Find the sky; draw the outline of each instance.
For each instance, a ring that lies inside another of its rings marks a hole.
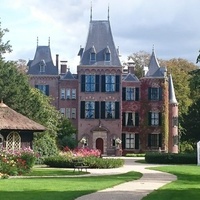
[[[119,48],[120,56],[121,61],[126,61],[128,56],[139,51],[144,51],[151,54],[153,46],[158,59],[182,58],[194,63],[199,53],[200,45],[200,0],[104,0],[13,0],[0,0],[0,20],[2,29],[8,28],[9,32],[4,35],[3,40],[5,42],[9,40],[13,50],[12,53],[4,55],[6,60],[15,60],[22,59],[28,61],[33,59],[36,51],[38,36],[38,45],[43,45],[47,46],[50,38],[51,53],[55,65],[55,60],[56,54],[59,54],[59,60],[68,60],[68,65],[73,73],[76,73],[76,68],[79,63],[79,57],[77,56],[80,46],[85,47],[88,32],[91,10],[91,1],[92,3],[92,20],[107,20],[108,16],[108,6],[109,8],[109,17],[113,36],[116,48]]]

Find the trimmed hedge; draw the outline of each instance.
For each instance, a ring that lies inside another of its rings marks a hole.
[[[169,153],[154,153],[150,152],[152,153],[146,153],[145,157],[145,161],[148,163],[161,164],[197,164],[197,156],[196,154],[182,153],[177,154]]]
[[[124,162],[124,160],[122,159],[115,159],[107,158],[105,159],[97,157],[84,157],[80,159],[82,159],[85,166],[89,166],[89,168],[100,168],[104,169],[111,168],[115,168],[123,166]],[[51,167],[60,168],[72,168],[74,167],[73,160],[74,158],[62,156],[59,155],[59,156],[50,157],[45,159],[44,164],[45,164]]]
[[[128,153],[124,156],[129,157],[145,157],[145,154],[136,154],[132,153]]]

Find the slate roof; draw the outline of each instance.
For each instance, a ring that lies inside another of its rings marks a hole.
[[[139,80],[134,74],[128,73],[127,75],[123,75],[123,81],[134,82],[139,82]]]
[[[27,73],[33,75],[58,75],[58,70],[56,66],[54,66],[51,55],[51,51],[49,46],[37,46],[37,47],[34,59],[29,61],[27,65],[28,65],[29,68]],[[41,64],[45,65],[45,70],[44,72],[40,72],[40,66]]]
[[[175,93],[173,82],[171,74],[169,76],[169,100],[170,104],[177,104],[178,103],[176,98]]]
[[[80,63],[80,65],[86,65],[109,66],[107,65],[114,66],[121,66],[118,53],[114,43],[109,20],[91,20],[90,23],[88,35],[85,48],[81,48],[78,54],[81,58]],[[90,57],[90,53],[95,51],[96,55],[96,61],[92,62],[91,63]],[[111,60],[108,62],[105,61],[105,53],[109,53],[110,50]]]
[[[156,57],[154,50],[153,49],[152,54],[150,58],[150,61],[148,67],[148,72],[146,73],[146,77],[164,77],[166,73],[164,72],[166,72],[166,68],[164,67],[160,67],[160,66]]]
[[[0,130],[30,130],[35,132],[38,131],[43,131],[47,129],[42,125],[41,125],[21,114],[8,107],[7,105],[1,102],[0,105]]]
[[[60,79],[64,79],[67,80],[65,79],[71,80],[75,79],[74,75],[68,70],[67,73]]]

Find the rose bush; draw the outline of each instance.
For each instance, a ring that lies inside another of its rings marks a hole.
[[[36,158],[36,154],[34,153],[32,149],[28,148],[24,148],[17,151],[9,151],[4,149],[0,150],[0,173],[3,174],[11,175],[12,176],[23,175],[29,172],[33,166],[35,162]]]

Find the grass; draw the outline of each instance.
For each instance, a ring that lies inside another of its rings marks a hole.
[[[143,176],[139,173],[135,172],[130,172],[118,175],[114,175],[93,177],[78,177],[56,178],[45,178],[23,179],[0,179],[0,199],[3,200],[22,200],[20,199],[27,200],[62,200],[64,199],[69,200],[73,200],[80,196],[91,193],[123,183],[129,181],[137,179]]]
[[[177,176],[177,180],[171,183],[164,186],[158,190],[148,195],[147,197],[143,198],[143,200],[170,200],[168,199],[177,200],[190,200],[188,199],[195,200],[199,200],[200,198],[200,166],[190,165],[174,165],[172,166],[167,166],[151,168],[149,169],[155,169],[160,171],[167,172],[173,174]]]
[[[25,175],[28,176],[62,176],[75,175],[88,174],[88,172],[82,171],[78,171],[76,170],[75,172],[72,170],[59,169],[49,168],[33,168],[31,172]]]

